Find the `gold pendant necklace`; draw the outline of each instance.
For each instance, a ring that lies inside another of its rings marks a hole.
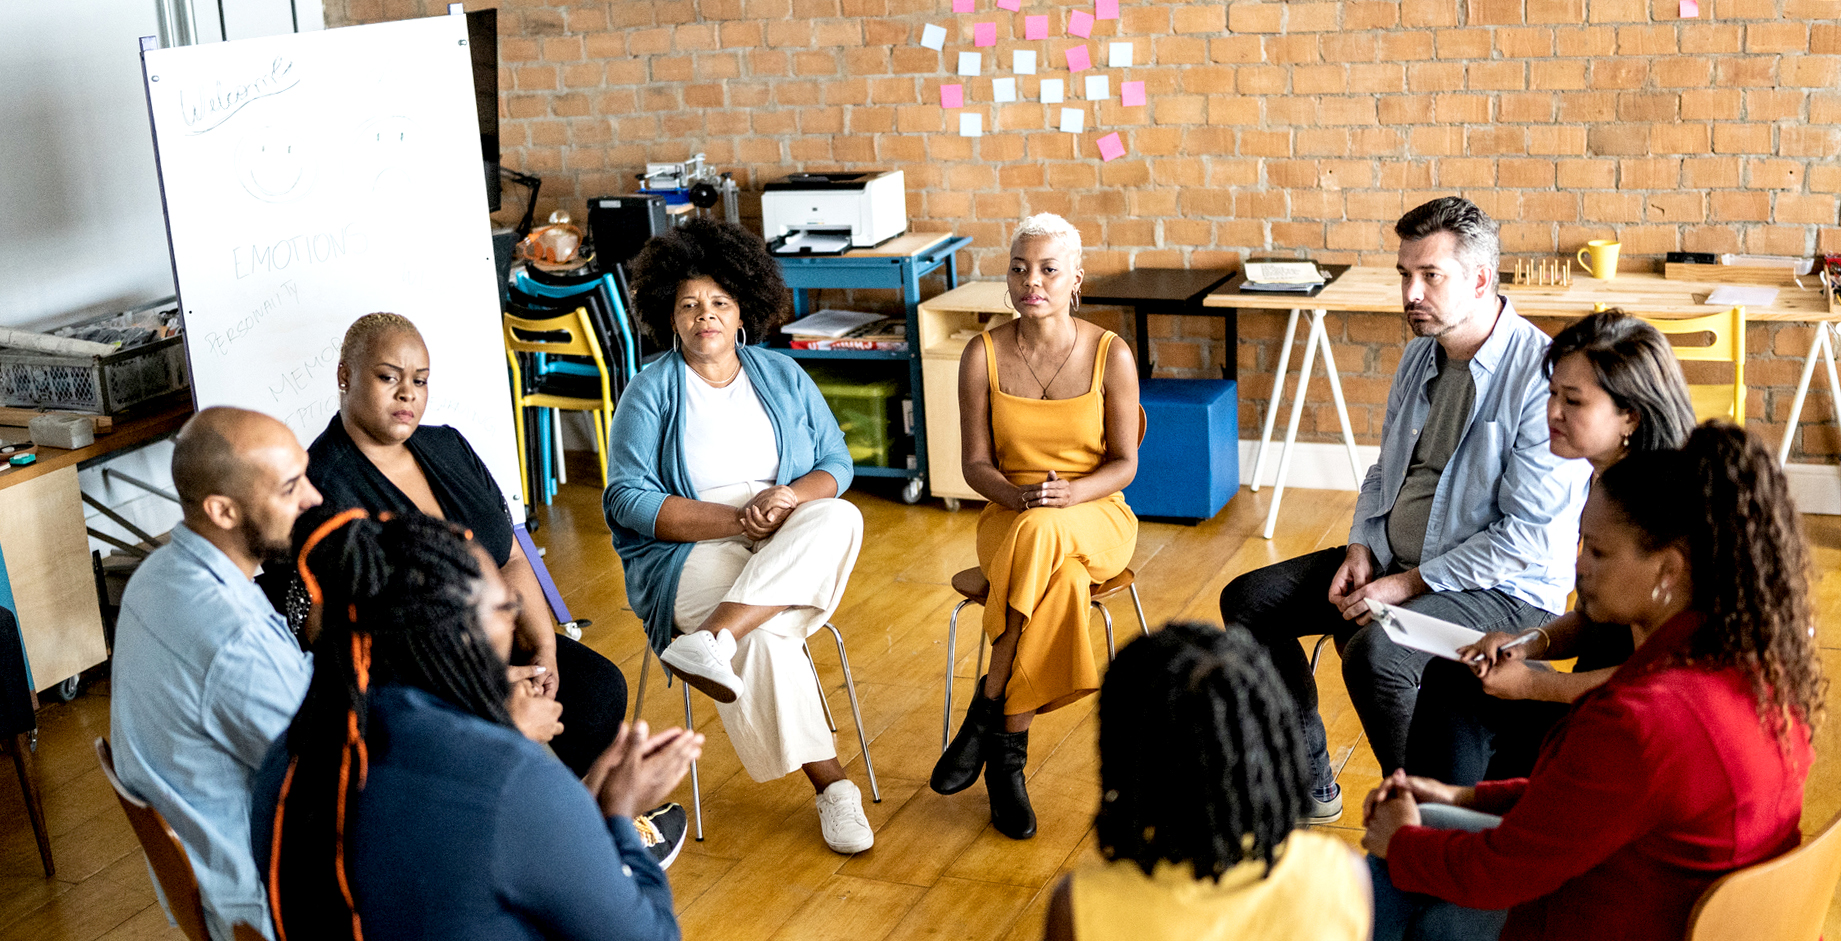
[[[1021,342],[1021,329],[1015,332],[1017,350],[1020,358],[1032,376],[1038,383],[1041,388],[1040,400],[1049,400],[1048,387],[1058,376],[1060,372],[1071,359],[1072,354],[1078,343],[1078,332],[1075,336],[1064,359],[1051,376],[1047,382],[1043,382],[1030,364],[1028,356],[1024,351]]]

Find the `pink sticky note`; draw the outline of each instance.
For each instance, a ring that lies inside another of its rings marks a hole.
[[[1046,39],[1048,34],[1048,18],[1045,14],[1041,16],[1025,16],[1025,40],[1039,40]]]
[[[1141,106],[1146,104],[1145,83],[1141,81],[1126,81],[1121,84],[1121,101],[1123,106]]]
[[[1096,142],[1099,153],[1104,161],[1108,162],[1124,155],[1125,148],[1117,132],[1100,137]]]
[[[974,12],[974,0],[953,0],[953,13],[969,13]]]
[[[1679,16],[1682,18],[1698,18],[1699,12],[1699,6],[1697,0],[1681,0],[1679,7]]]
[[[1120,18],[1119,7],[1119,0],[1096,0],[1095,9],[1095,18],[1099,20],[1115,20]]]
[[[1015,12],[1020,10],[1020,0],[997,0],[997,6],[1002,9]]]
[[[1067,34],[1085,38],[1090,37],[1092,28],[1094,24],[1094,17],[1087,12],[1078,10],[1070,13],[1067,26]]]
[[[996,41],[996,24],[991,22],[974,23],[974,46],[979,47],[985,47],[994,46]]]
[[[963,107],[963,85],[957,83],[941,84],[940,89],[941,107],[949,109],[955,109]]]
[[[1081,45],[1067,49],[1065,53],[1066,61],[1070,72],[1079,72],[1089,69],[1091,65],[1090,55],[1087,46]]]

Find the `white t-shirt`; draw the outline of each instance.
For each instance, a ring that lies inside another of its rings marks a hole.
[[[716,388],[687,366],[685,370],[682,440],[686,471],[699,497],[715,488],[748,482],[759,482],[771,487],[778,478],[779,464],[777,441],[771,421],[745,371],[740,372],[728,386]]]

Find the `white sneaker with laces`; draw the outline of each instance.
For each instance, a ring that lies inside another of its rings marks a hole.
[[[742,679],[733,671],[731,663],[738,644],[728,630],[718,632],[696,631],[682,635],[673,641],[659,657],[662,662],[683,677],[686,682],[718,702],[730,703],[736,700],[744,688]]]
[[[841,780],[830,785],[816,797],[823,837],[829,848],[839,853],[848,855],[866,851],[874,845],[874,835],[863,809],[860,789],[850,780]]]

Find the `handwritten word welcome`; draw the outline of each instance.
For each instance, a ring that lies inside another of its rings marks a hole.
[[[287,91],[299,83],[300,77],[293,75],[294,63],[285,57],[278,57],[270,63],[269,72],[253,79],[228,85],[221,80],[215,81],[208,91],[180,92],[178,97],[181,119],[191,135],[204,134],[221,125],[251,102]]]

